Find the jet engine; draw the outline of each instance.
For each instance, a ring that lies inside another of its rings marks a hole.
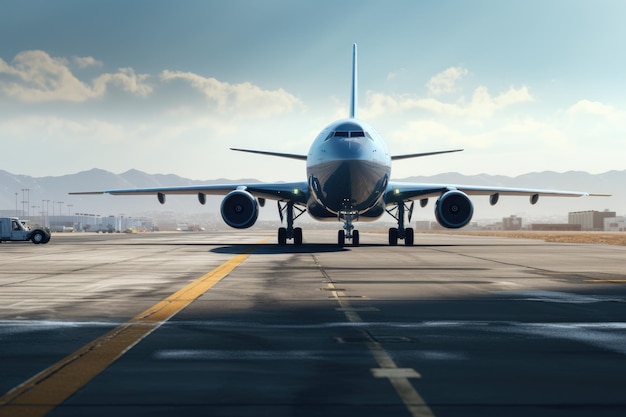
[[[446,191],[437,201],[435,209],[435,216],[439,224],[446,228],[461,228],[469,223],[473,215],[473,204],[466,194],[457,190]]]
[[[257,200],[249,192],[242,190],[234,190],[225,196],[221,205],[221,214],[225,223],[234,228],[241,229],[248,228],[255,224],[259,213]]]

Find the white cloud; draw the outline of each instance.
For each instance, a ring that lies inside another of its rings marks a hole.
[[[222,82],[214,78],[207,78],[190,72],[172,71],[165,70],[161,74],[161,80],[166,81],[178,79],[183,80],[199,91],[208,99],[215,104],[220,111],[231,112],[242,112],[260,117],[266,117],[292,111],[296,105],[301,104],[300,100],[283,89],[271,90],[264,90],[249,82],[234,84]]]
[[[90,56],[88,57],[73,57],[72,60],[79,68],[85,68],[94,66],[97,67],[102,67],[103,63],[100,61]]]
[[[395,96],[371,92],[367,93],[367,105],[362,111],[362,115],[372,118],[408,110],[419,108],[442,116],[464,118],[474,122],[478,122],[491,117],[498,111],[515,104],[533,101],[533,97],[525,86],[518,89],[511,87],[506,91],[494,97],[489,94],[487,87],[479,86],[473,94],[468,104],[463,97],[452,103],[444,102],[435,98],[419,98],[413,95],[403,95]]]
[[[600,102],[583,99],[571,106],[566,112],[569,116],[575,117],[583,115],[600,116],[612,121],[617,122],[625,119],[626,112],[619,111],[612,106]]]
[[[530,102],[534,100],[527,87],[524,86],[518,89],[511,87],[507,91],[502,93],[495,97],[490,95],[486,87],[480,86],[475,90],[471,101],[467,107],[458,106],[457,110],[467,117],[481,119],[491,117],[496,112],[512,105],[521,103]]]
[[[120,87],[125,91],[143,96],[148,95],[153,88],[144,82],[149,77],[144,74],[137,75],[131,68],[121,69],[115,74],[106,73],[101,75],[94,80],[92,85],[87,84],[76,77],[70,70],[68,61],[62,58],[54,58],[44,51],[35,50],[22,52],[15,56],[11,66],[0,58],[0,92],[8,96],[24,102],[42,102],[59,101],[82,102],[103,96],[111,83]],[[82,59],[84,63],[96,63],[94,59]]]
[[[400,144],[404,147],[404,144],[410,144],[413,150],[407,148],[407,152],[416,152],[415,145],[420,144],[420,150],[424,143],[431,143],[435,142],[439,144],[444,143],[449,144],[455,142],[461,136],[459,132],[442,123],[431,120],[421,120],[408,122],[406,127],[400,130],[392,131],[389,137],[390,141]]]
[[[447,69],[431,78],[426,85],[430,95],[438,95],[446,93],[451,93],[456,91],[455,83],[470,72],[467,69],[462,67],[451,67]]]
[[[4,135],[22,140],[31,140],[35,143],[41,143],[48,142],[53,143],[57,146],[68,146],[85,145],[90,146],[95,144],[105,145],[122,142],[130,133],[128,128],[119,124],[97,119],[81,120],[76,120],[55,116],[44,116],[32,115],[0,122],[0,126]]]
[[[94,86],[93,90],[99,97],[105,93],[108,84],[113,84],[121,88],[122,90],[144,97],[148,96],[154,88],[145,82],[150,76],[146,74],[136,74],[132,68],[120,68],[116,74],[106,73],[96,78],[93,82]]]
[[[417,99],[410,95],[389,95],[382,93],[368,91],[366,94],[366,106],[358,111],[364,119],[369,119],[391,114],[397,113],[401,111],[408,110],[417,107]]]

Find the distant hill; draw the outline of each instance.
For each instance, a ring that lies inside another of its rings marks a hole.
[[[31,214],[40,213],[42,205],[46,207],[49,214],[68,213],[146,215],[169,212],[191,214],[205,213],[212,216],[218,214],[221,197],[209,197],[206,206],[200,205],[194,196],[168,196],[166,205],[159,204],[154,196],[68,196],[69,191],[85,191],[115,188],[130,188],[249,182],[259,182],[253,179],[238,179],[192,180],[175,175],[149,174],[133,169],[118,175],[98,168],[74,174],[54,177],[33,177],[13,174],[0,170],[0,209],[6,214],[16,211],[16,202],[18,211],[29,205]],[[495,208],[489,205],[486,197],[472,198],[476,205],[474,219],[495,218],[515,214],[529,218],[551,216],[566,218],[569,211],[610,209],[620,215],[626,214],[626,170],[596,174],[574,171],[559,173],[550,171],[524,174],[514,177],[481,174],[469,176],[457,173],[447,173],[430,176],[419,176],[400,179],[409,182],[490,185],[508,187],[525,187],[605,193],[614,194],[609,198],[544,198],[532,207],[525,198],[503,197]],[[413,219],[433,219],[434,200],[424,209],[416,209]],[[262,218],[278,219],[274,205],[269,204],[262,211]],[[28,204],[21,202],[28,200]]]

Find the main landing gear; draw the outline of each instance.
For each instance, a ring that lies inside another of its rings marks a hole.
[[[405,211],[408,211],[408,219],[410,223],[414,204],[412,200],[410,206],[408,206],[403,202],[398,203],[395,207],[390,210],[385,210],[398,221],[398,228],[390,228],[388,233],[389,239],[389,245],[394,246],[398,245],[398,240],[404,240],[405,246],[410,246],[414,245],[414,228],[405,228],[404,224]]]
[[[302,245],[303,241],[303,237],[302,228],[298,227],[294,228],[293,225],[295,220],[303,214],[306,210],[303,209],[297,206],[292,202],[288,202],[283,205],[278,200],[278,205],[279,215],[282,223],[284,217],[283,213],[286,212],[287,227],[280,227],[278,230],[278,244],[282,246],[286,245],[288,239],[293,239],[294,245]],[[297,213],[294,217],[294,209]]]

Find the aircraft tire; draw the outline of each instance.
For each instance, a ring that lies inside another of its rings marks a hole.
[[[414,229],[412,228],[406,228],[405,231],[405,245],[408,246],[413,246],[414,244]]]
[[[297,228],[294,229],[294,244],[297,245],[302,245],[303,241],[303,235],[302,228],[297,227]]]
[[[281,246],[285,246],[287,243],[287,233],[286,228],[282,227],[278,229],[278,244]]]
[[[352,242],[353,246],[359,246],[360,242],[360,238],[359,231],[354,229],[352,237]]]
[[[343,230],[339,230],[338,233],[338,246],[341,247],[341,248],[345,246],[345,231]]]
[[[396,228],[390,228],[389,231],[389,245],[392,246],[397,246],[398,242],[398,229]]]

